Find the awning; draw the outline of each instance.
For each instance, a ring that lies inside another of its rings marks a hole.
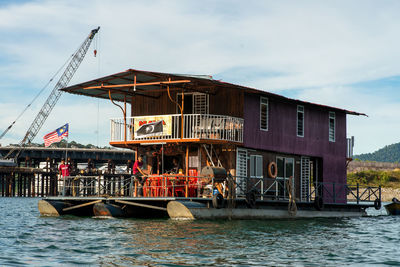
[[[214,93],[219,88],[227,88],[239,90],[243,90],[247,93],[252,93],[259,94],[286,102],[293,102],[302,105],[308,105],[318,107],[322,109],[328,109],[352,115],[362,115],[367,116],[366,114],[333,107],[289,98],[269,92],[240,85],[233,84],[214,79],[208,75],[194,75],[166,73],[130,69],[125,71],[78,84],[61,89],[63,91],[74,94],[82,95],[99,98],[109,99],[109,94],[114,101],[123,101],[130,97],[137,95],[141,95],[153,98],[157,98],[168,85],[171,91],[178,90],[185,90],[185,92],[193,92]]]

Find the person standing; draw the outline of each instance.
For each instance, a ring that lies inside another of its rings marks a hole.
[[[138,196],[143,196],[143,186],[145,182],[147,177],[144,175],[146,175],[144,171],[142,170],[143,164],[143,159],[142,155],[139,155],[137,160],[135,162],[132,169],[133,178],[139,183],[138,194]]]
[[[70,176],[70,165],[65,163],[65,161],[63,158],[59,167],[59,173],[61,177],[61,178],[64,182],[63,191],[63,196],[68,195],[70,192],[70,180],[71,179],[65,178]]]

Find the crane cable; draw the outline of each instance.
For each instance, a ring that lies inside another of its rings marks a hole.
[[[29,108],[40,95],[49,85],[60,72],[60,71],[64,69],[65,65],[69,62],[74,55],[73,53],[66,61],[57,71],[51,78],[48,82],[38,93],[33,99],[24,109],[17,117],[3,132],[0,136],[0,139],[2,139],[6,134],[13,126],[22,116]]]

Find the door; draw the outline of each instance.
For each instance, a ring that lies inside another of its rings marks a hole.
[[[278,171],[276,185],[276,196],[279,198],[287,199],[289,198],[289,194],[287,184],[289,180],[290,177],[294,177],[294,158],[282,157],[277,157],[276,161],[277,163],[277,167]],[[292,194],[294,191],[295,186],[294,183],[294,179],[293,181]]]

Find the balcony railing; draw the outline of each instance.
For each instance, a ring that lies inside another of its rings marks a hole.
[[[111,142],[134,141],[149,141],[156,140],[165,141],[163,140],[202,139],[227,141],[243,143],[243,119],[229,116],[202,114],[183,114],[183,128],[181,128],[182,118],[180,114],[172,114],[174,115],[144,116],[127,118],[125,123],[123,118],[111,119]]]

